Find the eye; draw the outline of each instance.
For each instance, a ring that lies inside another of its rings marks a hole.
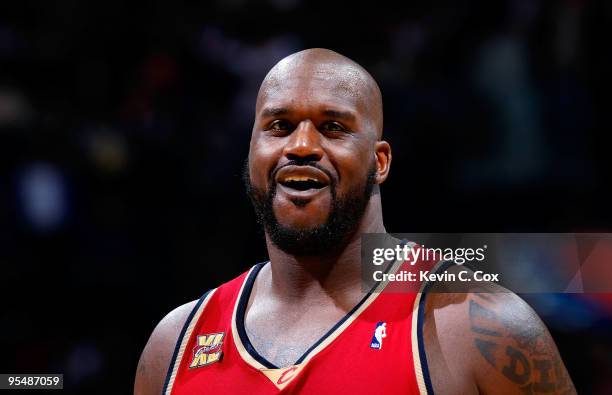
[[[337,122],[333,121],[328,121],[330,122],[325,122],[320,128],[322,132],[331,134],[350,133],[350,131],[343,126],[343,125]]]
[[[275,134],[285,134],[289,132],[293,129],[293,125],[289,122],[285,120],[274,120],[269,126],[266,130],[270,131]]]

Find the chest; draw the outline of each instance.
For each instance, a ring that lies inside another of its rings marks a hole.
[[[334,327],[348,312],[337,308],[301,308],[278,310],[269,309],[264,306],[250,309],[245,318],[245,329],[251,343],[257,352],[275,365],[280,367],[292,365],[315,344],[334,328]]]

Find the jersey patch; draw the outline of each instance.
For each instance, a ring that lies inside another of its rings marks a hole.
[[[261,370],[276,387],[280,390],[284,388],[296,377],[303,367],[303,365],[293,365],[288,367],[276,369],[263,369]]]
[[[218,333],[206,334],[197,336],[197,343],[193,350],[193,359],[188,368],[197,368],[211,364],[220,360],[222,355],[222,345],[225,334],[223,331]]]
[[[384,338],[387,337],[386,326],[386,322],[378,322],[375,328],[374,333],[371,340],[370,347],[374,349],[378,349],[378,350],[382,349],[383,341]]]

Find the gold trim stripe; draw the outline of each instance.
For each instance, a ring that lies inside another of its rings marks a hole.
[[[412,332],[411,334],[413,357],[415,368],[415,374],[420,393],[426,395],[428,395],[421,362],[418,340],[418,326],[419,308],[420,302],[423,297],[423,292],[425,287],[430,281],[424,281],[421,285],[413,306],[412,321]],[[431,270],[431,272],[437,272],[439,268],[446,262],[441,260],[437,262]]]
[[[181,363],[183,358],[184,352],[188,342],[191,337],[193,330],[206,306],[213,295],[217,289],[212,289],[208,294],[201,304],[196,312],[193,316],[185,333],[181,340],[181,344],[176,358],[173,362],[174,363],[172,373],[166,390],[165,395],[169,395],[172,393],[173,385]]]
[[[412,347],[414,367],[415,371],[415,375],[420,393],[426,395],[427,395],[427,391],[421,364],[418,340],[418,321],[419,305],[421,300],[423,287],[422,285],[420,290],[416,295],[413,307],[412,318],[412,329],[411,333]]]
[[[242,297],[243,291],[247,282],[256,266],[253,266],[246,276],[239,291],[238,295],[235,301],[234,309],[232,315],[231,323],[232,329],[232,336],[237,349],[240,355],[245,362],[258,370],[267,369],[264,365],[257,361],[251,356],[242,343],[237,328],[236,321],[237,311],[240,300]]]

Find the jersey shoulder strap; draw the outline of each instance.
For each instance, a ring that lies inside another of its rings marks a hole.
[[[192,310],[187,318],[179,335],[168,369],[162,394],[170,394],[180,366],[184,358],[185,350],[196,328],[201,327],[204,322],[230,322],[237,297],[244,283],[247,276],[252,269],[234,279],[204,293]]]

